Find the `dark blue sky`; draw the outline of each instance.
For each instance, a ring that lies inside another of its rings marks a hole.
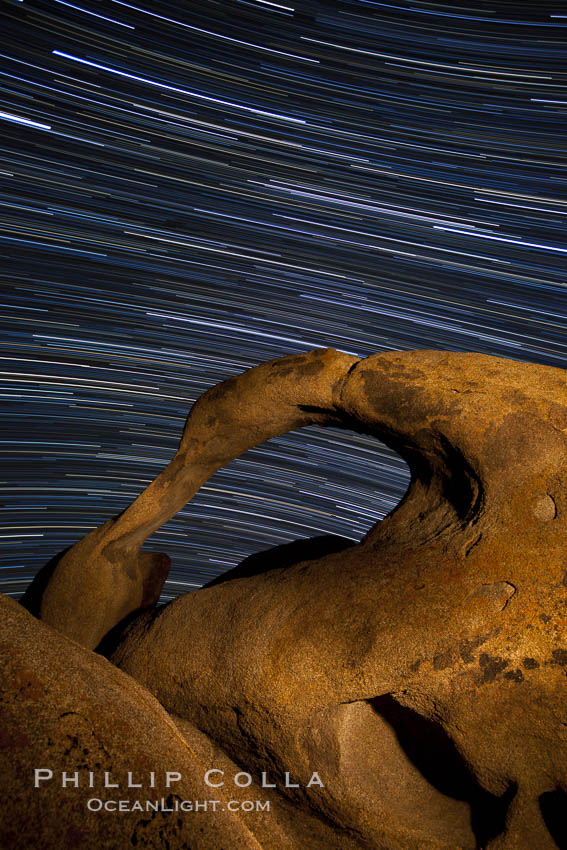
[[[172,457],[190,405],[207,387],[260,361],[316,347],[334,347],[363,356],[389,349],[432,348],[481,352],[557,366],[565,365],[567,312],[565,293],[566,212],[564,135],[567,13],[564,3],[300,2],[125,3],[118,0],[4,0],[1,13],[0,101],[1,199],[3,417],[1,494],[0,589],[17,597],[43,562],[125,507]],[[217,474],[188,507],[148,542],[174,559],[167,597],[199,585],[252,551],[328,531],[356,539],[398,502],[408,482],[404,462],[369,437],[313,427],[254,449]]]

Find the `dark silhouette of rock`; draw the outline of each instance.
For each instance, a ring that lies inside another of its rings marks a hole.
[[[183,728],[199,731],[235,763],[257,773],[267,771],[281,787],[290,772],[299,787],[279,790],[280,810],[298,812],[297,822],[278,816],[290,850],[317,846],[314,825],[328,824],[334,836],[326,846],[419,850],[487,847],[493,850],[543,850],[563,845],[566,831],[558,813],[567,788],[567,636],[566,632],[567,380],[563,370],[478,355],[428,351],[385,353],[361,360],[327,350],[269,362],[210,390],[193,407],[175,460],[120,517],[88,535],[65,554],[38,596],[40,618],[92,649],[114,628],[112,661],[146,687]],[[413,480],[401,504],[357,545],[317,552],[318,543],[274,560],[270,551],[210,586],[139,614],[148,577],[138,565],[143,540],[179,509],[213,471],[245,449],[281,432],[314,422],[354,428],[374,435],[398,451],[410,467]],[[308,783],[316,770],[327,787]]]

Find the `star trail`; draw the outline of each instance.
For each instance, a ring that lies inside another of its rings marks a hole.
[[[89,531],[125,508],[173,457],[190,406],[206,388],[263,360],[325,346],[362,356],[386,350],[424,348],[472,351],[555,366],[565,366],[567,314],[565,295],[565,139],[567,13],[563,2],[376,2],[369,0],[281,3],[258,0],[177,3],[112,0],[3,0],[0,32],[0,184],[2,435],[0,590],[18,598],[40,566]],[[174,564],[162,599],[195,589],[254,551],[316,534],[334,533],[356,540],[398,503],[408,484],[408,468],[394,453],[368,436],[313,426],[253,449],[217,473],[186,508],[152,537],[145,548],[168,552]]]

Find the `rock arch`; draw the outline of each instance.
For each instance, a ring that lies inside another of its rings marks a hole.
[[[418,717],[437,725],[474,780],[475,795],[489,794],[506,829],[480,828],[492,849],[554,847],[552,802],[567,789],[564,729],[567,722],[567,666],[565,525],[567,514],[567,379],[563,370],[478,355],[434,351],[388,352],[360,360],[328,349],[265,363],[208,391],[192,408],[175,459],[124,513],[75,544],[30,590],[25,601],[47,623],[90,648],[129,614],[132,619],[119,638],[111,660],[152,692],[170,714],[200,729],[237,763],[261,771],[269,767],[280,779],[291,770],[301,789],[283,793],[298,810],[311,811],[372,846],[394,848],[473,847],[475,839],[447,807],[443,834],[456,830],[447,845],[439,835],[408,828],[399,812],[363,807],[345,792],[355,779],[352,754],[367,750],[384,723],[376,721],[376,706],[398,706],[391,717]],[[205,480],[226,461],[270,437],[314,422],[355,428],[375,435],[400,453],[410,467],[412,482],[401,504],[355,547],[275,565],[267,552],[265,568],[234,576],[153,610],[167,564],[140,551],[145,538],[182,507]],[[334,778],[333,794],[305,788],[314,766]],[[360,726],[364,747],[347,746],[347,736]]]

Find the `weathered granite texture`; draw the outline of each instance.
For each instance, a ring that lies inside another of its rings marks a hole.
[[[12,599],[0,594],[1,635],[0,640],[0,847],[4,850],[69,850],[80,848],[115,850],[119,848],[238,848],[258,850],[261,846],[240,818],[225,810],[199,812],[197,824],[193,814],[156,812],[89,812],[87,799],[114,800],[138,797],[167,801],[167,808],[173,808],[175,801],[203,799],[203,777],[206,767],[156,699],[143,687],[99,655],[89,651],[34,618]],[[167,786],[166,771],[180,773],[183,778]],[[143,791],[125,790],[131,772],[131,782],[145,784]],[[53,771],[52,780],[40,773],[36,789],[34,769]],[[101,787],[108,771],[110,784],[121,783],[121,789]],[[213,796],[226,804],[227,796],[216,788]],[[62,789],[62,771],[68,773],[68,786]],[[93,773],[94,788],[89,788],[89,770]],[[155,787],[150,789],[151,773],[155,773]]]
[[[113,662],[151,692],[191,740],[209,741],[228,758],[257,775],[264,770],[281,785],[288,771],[301,787],[278,791],[278,825],[286,839],[245,821],[263,848],[362,847],[384,850],[448,850],[476,848],[532,850],[567,846],[567,637],[565,625],[567,594],[567,374],[562,370],[477,355],[429,351],[384,353],[363,360],[327,350],[271,361],[211,389],[193,407],[175,460],[123,514],[85,537],[39,577],[24,601],[48,625],[92,650],[103,640]],[[353,428],[376,435],[407,459],[412,475],[409,491],[398,507],[355,547],[337,539],[300,543],[252,558],[209,586],[158,609],[152,607],[167,569],[164,558],[150,562],[139,550],[145,538],[181,508],[212,472],[249,447],[269,437],[313,422]],[[318,771],[326,787],[307,787],[312,771]],[[219,850],[215,839],[200,846]]]

